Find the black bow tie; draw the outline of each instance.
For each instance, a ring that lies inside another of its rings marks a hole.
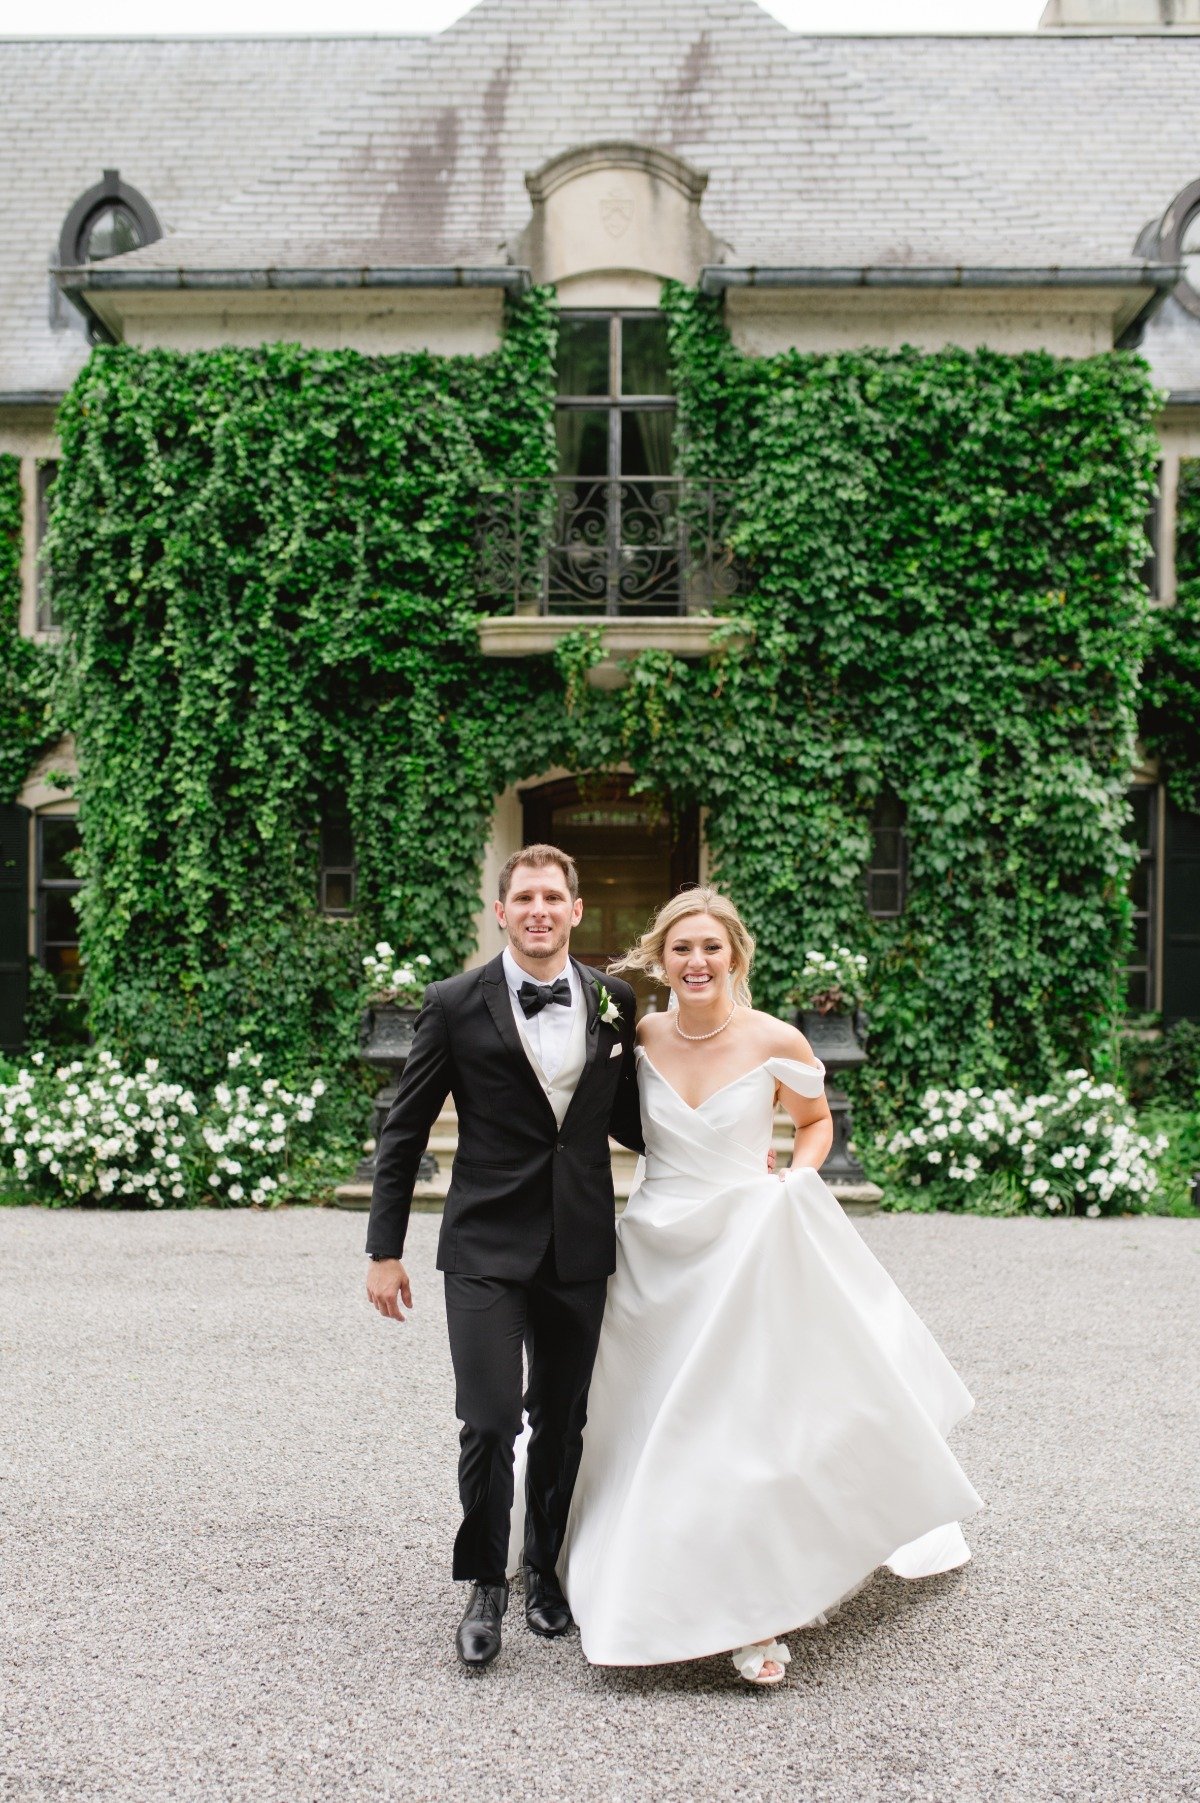
[[[518,999],[526,1018],[534,1016],[551,1003],[570,1006],[572,1000],[569,980],[564,974],[552,984],[538,984],[527,980],[522,983],[518,992]]]

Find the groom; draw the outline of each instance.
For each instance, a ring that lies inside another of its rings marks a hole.
[[[459,1488],[464,1517],[454,1545],[453,1576],[473,1584],[456,1636],[459,1658],[470,1667],[485,1667],[500,1651],[513,1488],[513,1451],[524,1407],[530,1420],[523,1561],[526,1623],[549,1638],[565,1632],[572,1620],[555,1572],[580,1456],[587,1399],[609,1277],[615,1267],[615,1215],[608,1135],[637,1151],[643,1150],[633,1049],[635,997],[628,983],[599,975],[569,956],[570,932],[583,916],[576,869],[571,857],[549,845],[531,845],[510,859],[501,873],[495,912],[508,944],[489,964],[428,986],[402,1082],[379,1137],[368,1233],[368,1299],[383,1314],[402,1321],[413,1300],[402,1254],[418,1162],[449,1091],[454,1095],[460,1136],[439,1239],[460,1431]],[[522,1345],[529,1361],[528,1385],[522,1400]]]

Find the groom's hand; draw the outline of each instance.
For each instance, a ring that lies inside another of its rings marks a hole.
[[[398,1298],[403,1300],[405,1308],[411,1309],[413,1305],[409,1279],[403,1263],[398,1259],[375,1260],[370,1264],[367,1277],[367,1292],[369,1301],[381,1314],[400,1321],[406,1318],[398,1305]]]

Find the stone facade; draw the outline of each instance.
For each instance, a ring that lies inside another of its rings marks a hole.
[[[960,344],[1078,356],[1138,342],[1166,393],[1157,592],[1171,603],[1174,483],[1180,455],[1200,455],[1200,306],[1164,254],[1163,217],[1200,177],[1198,0],[1050,0],[1040,34],[986,37],[801,37],[746,0],[483,0],[449,29],[429,38],[20,41],[0,43],[6,105],[0,128],[13,178],[0,195],[0,450],[20,455],[28,500],[23,629],[36,634],[36,460],[54,456],[53,406],[89,355],[88,333],[185,349],[283,339],[366,350],[484,353],[498,342],[504,292],[529,281],[556,283],[564,307],[654,307],[664,276],[722,291],[734,340],[750,352]],[[62,223],[102,169],[117,169],[162,223],[153,243],[89,264],[59,264]],[[520,836],[517,797],[498,798],[492,863]],[[36,771],[20,800],[33,812],[64,805]]]

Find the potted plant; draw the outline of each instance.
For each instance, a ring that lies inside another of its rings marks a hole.
[[[867,957],[839,944],[831,950],[808,950],[787,995],[795,1008],[794,1020],[827,1070],[826,1095],[833,1119],[835,1140],[821,1171],[824,1179],[842,1189],[867,1187],[867,1178],[851,1149],[852,1122],[848,1095],[830,1079],[830,1074],[858,1068],[868,1057],[861,1042],[865,1025],[861,1010],[866,996]]]
[[[366,1063],[384,1074],[384,1082],[373,1101],[370,1147],[354,1174],[351,1185],[356,1188],[373,1183],[376,1147],[382,1127],[395,1097],[412,1045],[423,992],[430,979],[432,960],[424,953],[398,953],[386,942],[377,942],[373,952],[364,956],[364,1008],[360,1032],[360,1054]],[[422,1182],[436,1174],[436,1159],[428,1150],[423,1156],[418,1175]]]

